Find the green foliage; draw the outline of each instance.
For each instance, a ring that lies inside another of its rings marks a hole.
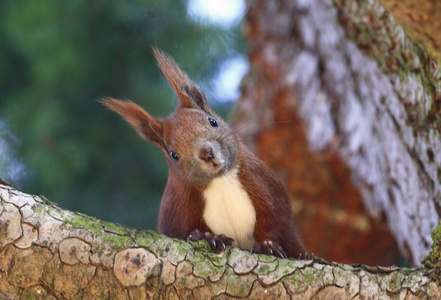
[[[159,150],[141,140],[131,128],[115,114],[105,109],[95,100],[104,96],[130,99],[140,104],[155,116],[167,116],[175,105],[174,95],[154,62],[151,47],[155,45],[172,55],[178,63],[195,81],[207,86],[217,69],[218,64],[234,51],[244,51],[238,28],[227,31],[195,22],[187,16],[185,1],[137,1],[92,1],[78,0],[66,1],[42,0],[0,1],[0,120],[4,121],[20,142],[16,143],[17,153],[28,170],[20,188],[33,194],[43,194],[63,207],[131,226],[155,229],[159,202],[167,176],[167,168]]]

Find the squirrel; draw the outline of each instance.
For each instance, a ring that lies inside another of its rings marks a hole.
[[[285,187],[272,171],[251,152],[227,123],[215,113],[209,105],[203,92],[179,67],[171,57],[158,49],[153,47],[154,56],[160,69],[179,97],[179,105],[169,117],[162,119],[154,118],[138,105],[130,101],[122,101],[111,98],[105,98],[98,100],[111,110],[121,115],[137,132],[143,139],[159,147],[166,157],[169,168],[169,175],[160,206],[158,221],[159,232],[173,238],[178,238],[190,241],[206,240],[215,252],[222,252],[226,246],[236,245],[251,252],[272,255],[283,258],[304,258],[308,255],[292,215],[290,200]]]

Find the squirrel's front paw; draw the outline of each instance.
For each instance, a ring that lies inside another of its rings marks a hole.
[[[271,240],[265,240],[261,243],[257,243],[257,241],[253,246],[251,250],[252,253],[262,254],[273,255],[277,257],[283,258],[287,258],[287,256],[285,252],[281,246],[276,242]]]
[[[187,237],[187,241],[192,241],[194,242],[202,240],[206,240],[209,244],[211,248],[214,252],[219,253],[225,250],[226,246],[230,246],[236,243],[234,239],[228,237],[223,234],[219,235],[215,235],[214,233],[210,232],[201,233],[198,229],[197,229],[190,233],[191,234]]]
[[[300,253],[298,259],[299,260],[314,260],[315,258],[315,257],[314,253],[310,253],[304,252],[306,253]]]

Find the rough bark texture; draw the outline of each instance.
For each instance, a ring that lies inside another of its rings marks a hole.
[[[272,256],[256,255],[233,247],[218,256],[207,250],[207,243],[190,244],[180,240],[171,239],[151,231],[141,231],[102,221],[81,214],[63,210],[43,198],[22,193],[8,186],[0,185],[0,296],[9,299],[208,299],[248,298],[257,299],[347,299],[359,298],[408,299],[416,297],[433,299],[441,297],[441,288],[430,277],[431,270],[422,268],[413,269],[370,267],[359,265],[346,265],[316,260],[300,261],[276,258]]]
[[[265,162],[284,178],[293,198],[295,212],[303,229],[310,251],[331,260],[386,265],[396,263],[397,246],[410,262],[417,265],[430,249],[430,233],[438,223],[441,193],[440,174],[441,156],[439,102],[441,98],[441,76],[437,63],[410,41],[390,14],[375,1],[350,0],[266,1],[248,1],[249,10],[245,22],[245,35],[249,44],[251,70],[243,85],[243,94],[238,107],[238,127],[251,144],[257,144],[258,152]]]
[[[409,0],[380,0],[379,2],[388,10],[390,11],[397,20],[405,29],[406,33],[410,36],[413,41],[423,45],[425,50],[438,59],[441,59],[441,2],[436,0],[423,0],[419,1]]]

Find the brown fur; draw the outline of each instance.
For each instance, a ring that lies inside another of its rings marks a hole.
[[[241,185],[248,195],[256,212],[256,221],[254,229],[254,238],[258,246],[270,240],[280,245],[289,257],[297,257],[306,250],[293,219],[288,195],[283,185],[270,170],[246,148],[238,137],[224,121],[214,113],[208,105],[203,92],[181,71],[172,58],[155,48],[154,53],[160,68],[178,95],[180,104],[175,113],[165,119],[155,119],[133,102],[107,98],[100,100],[105,106],[123,116],[135,129],[141,137],[162,149],[169,165],[169,176],[160,207],[158,222],[159,231],[171,237],[186,239],[192,231],[197,229],[203,232],[211,231],[203,219],[205,202],[203,191],[213,179],[224,174],[234,168],[238,168],[238,177]],[[207,147],[213,154],[213,159],[207,159]],[[202,147],[204,147],[204,158],[200,157]],[[179,155],[178,161],[173,157],[172,153]],[[217,122],[215,127],[211,123],[213,119]]]
[[[297,258],[301,254],[306,253],[304,242],[301,238],[291,212],[291,206],[286,189],[271,170],[249,151],[242,153],[241,167],[239,174],[240,181],[251,198],[256,211],[257,218],[254,233],[257,242],[261,242],[265,240],[273,240],[280,244],[289,257]]]

